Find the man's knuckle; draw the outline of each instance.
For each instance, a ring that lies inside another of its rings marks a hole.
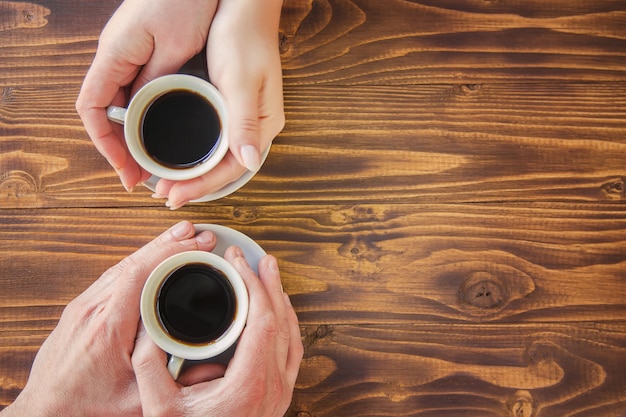
[[[146,260],[141,257],[131,255],[131,256],[127,257],[120,266],[124,274],[132,276],[138,275],[147,272],[149,266],[146,261]]]
[[[150,369],[151,365],[151,359],[149,355],[144,351],[136,348],[133,352],[131,359],[131,363],[136,372],[140,373],[145,370]]]
[[[277,336],[280,332],[279,326],[276,319],[275,315],[271,313],[265,313],[260,319],[260,328],[266,337],[273,338]]]

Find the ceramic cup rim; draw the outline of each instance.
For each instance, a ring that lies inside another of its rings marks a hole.
[[[186,180],[199,177],[210,171],[221,161],[228,151],[228,114],[224,98],[218,90],[207,81],[195,76],[184,74],[172,74],[159,77],[149,82],[139,89],[127,106],[124,124],[124,136],[129,151],[134,160],[145,170],[161,178],[173,180]],[[210,102],[217,112],[221,126],[221,133],[215,148],[207,159],[194,167],[176,169],[167,167],[158,163],[146,153],[140,133],[143,115],[150,104],[163,95],[172,90],[187,90],[192,91],[200,95]]]
[[[140,306],[142,320],[147,333],[158,346],[166,352],[181,359],[194,360],[210,359],[221,354],[236,343],[245,326],[249,308],[249,301],[247,289],[241,276],[231,264],[223,258],[213,253],[201,251],[188,251],[171,256],[159,264],[148,277],[142,291]],[[156,309],[156,301],[159,291],[168,275],[178,268],[189,263],[202,263],[215,267],[223,272],[233,287],[237,301],[237,307],[234,319],[229,328],[219,337],[213,341],[201,344],[189,344],[176,340],[162,328]]]

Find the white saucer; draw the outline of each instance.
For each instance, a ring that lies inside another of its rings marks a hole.
[[[227,248],[234,245],[239,247],[243,252],[245,258],[252,269],[258,274],[258,266],[259,262],[266,254],[262,247],[246,235],[236,230],[224,226],[213,224],[195,224],[196,233],[203,231],[211,231],[217,236],[217,245],[212,252],[218,256],[223,257]]]
[[[233,193],[242,187],[253,178],[256,172],[250,171],[246,171],[241,177],[213,193],[208,194],[202,197],[189,201],[194,203],[201,202],[205,202],[217,200],[227,196]],[[154,192],[156,189],[156,185],[160,179],[160,178],[154,175],[144,182],[144,186]],[[269,153],[271,145],[268,147],[261,156],[261,166],[264,163]]]

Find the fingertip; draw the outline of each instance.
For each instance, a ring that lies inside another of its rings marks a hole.
[[[280,272],[278,268],[278,260],[272,255],[265,255],[261,260],[259,264],[259,270],[261,279],[266,279],[270,276],[280,281]]]
[[[231,246],[226,249],[224,256],[224,258],[230,262],[232,264],[234,263],[236,258],[241,257],[245,256],[244,255],[241,249],[237,246]]]
[[[162,189],[157,188],[158,193],[167,196],[167,201],[165,205],[172,210],[179,209],[191,201],[204,195],[203,191],[199,191],[201,188],[196,178],[191,180],[173,182]]]
[[[160,179],[157,183],[154,191],[156,195],[161,196],[164,198],[168,197],[169,194],[172,188],[175,183],[174,181],[164,179]]]
[[[198,243],[200,248],[206,250],[211,250],[215,247],[216,241],[216,237],[214,233],[210,231],[204,231],[198,234],[197,234],[195,238],[197,243]]]
[[[169,208],[171,210],[176,210],[182,207],[189,202],[186,200],[174,202],[170,199],[168,199],[165,204],[165,206]]]
[[[273,255],[268,254],[261,259],[260,266],[260,270],[259,277],[264,284],[269,290],[273,288],[282,292],[283,290],[281,278],[277,260]]]
[[[114,165],[110,159],[109,162],[114,169],[118,175],[123,186],[127,192],[132,193],[135,187],[140,183],[142,178],[142,174],[140,170],[132,158],[125,157],[123,161],[123,165],[120,169]]]
[[[166,199],[165,206],[171,210],[176,210],[181,207],[185,205],[188,201],[178,195],[179,194],[176,190],[177,182],[169,180],[161,179],[156,183],[154,194],[151,196],[156,199]]]
[[[177,240],[183,240],[192,237],[195,232],[195,230],[192,223],[188,221],[184,220],[174,225],[170,230],[171,235]]]
[[[182,207],[190,201],[191,199],[184,195],[184,187],[182,182],[176,182],[160,180],[157,186],[156,191],[157,195],[164,195],[167,199],[165,206],[172,210],[176,210]],[[160,186],[162,182],[164,184]]]
[[[257,272],[249,265],[241,248],[234,246],[230,246],[225,253],[225,259],[234,266],[237,271],[246,284],[249,290],[253,287],[257,287],[259,281]]]
[[[132,193],[134,190],[134,186],[129,185],[129,184],[122,180],[121,182],[123,186],[127,193]]]
[[[279,268],[277,258],[272,255],[267,254],[265,258],[266,265],[270,272],[275,273],[279,273]]]

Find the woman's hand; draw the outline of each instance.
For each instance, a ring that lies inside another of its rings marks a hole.
[[[77,110],[93,143],[118,174],[123,185],[128,190],[150,177],[132,158],[126,146],[122,126],[107,120],[106,108],[112,105],[125,107],[137,90],[150,81],[160,76],[174,73],[205,47],[209,31],[217,6],[217,0],[126,0],[115,13],[102,31],[94,60],[84,80],[76,105]]]
[[[180,182],[162,180],[157,184],[155,196],[168,199],[167,205],[173,209],[183,206],[189,201],[218,190],[237,179],[248,170],[257,172],[262,163],[261,156],[284,126],[285,120],[283,101],[282,75],[278,41],[278,32],[282,1],[278,0],[229,0],[220,2],[209,32],[207,47],[207,55],[209,78],[225,97],[230,119],[229,129],[230,133],[229,142],[230,151],[219,165],[210,172],[199,178]]]

